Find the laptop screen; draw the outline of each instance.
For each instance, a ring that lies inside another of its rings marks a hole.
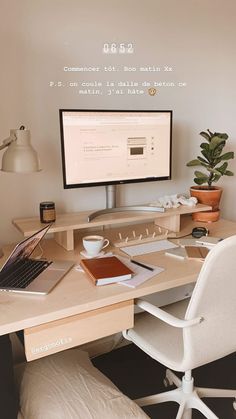
[[[21,260],[29,258],[29,257],[35,249],[52,224],[49,224],[31,236],[25,239],[18,244],[16,246],[12,252],[3,266],[1,270],[2,271],[7,268],[15,262]]]

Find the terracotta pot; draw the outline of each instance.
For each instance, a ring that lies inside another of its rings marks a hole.
[[[213,222],[218,220],[220,215],[219,205],[223,189],[219,187],[213,187],[209,189],[205,186],[192,186],[190,189],[190,195],[195,197],[197,198],[199,203],[211,206],[213,210],[209,211],[206,211],[192,214],[192,217],[194,221],[208,222]]]

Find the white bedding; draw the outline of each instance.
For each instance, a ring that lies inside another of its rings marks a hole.
[[[62,352],[16,367],[16,373],[20,396],[20,411],[17,419],[133,419],[149,418],[134,402],[120,392],[115,385],[96,368],[92,364],[87,353],[77,349],[74,349]]]

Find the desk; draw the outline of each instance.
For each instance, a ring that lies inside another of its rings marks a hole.
[[[26,355],[28,360],[34,359],[111,334],[132,326],[133,318],[133,299],[186,284],[195,282],[201,266],[201,262],[195,261],[179,260],[164,255],[164,251],[145,255],[139,257],[147,263],[154,263],[164,268],[164,272],[153,278],[135,289],[116,284],[98,287],[93,285],[84,273],[80,273],[73,268],[53,290],[48,296],[27,296],[0,292],[0,335],[20,330],[25,329],[26,345]],[[53,259],[64,259],[73,260],[75,264],[79,263],[79,245],[72,251],[66,251],[53,240],[44,240],[42,245],[46,256]],[[217,237],[227,237],[236,233],[236,223],[224,220],[207,225],[211,234]],[[191,217],[187,216],[182,223],[180,235],[188,234],[194,226],[203,225],[192,222]],[[10,252],[10,248],[6,247],[3,252]]]

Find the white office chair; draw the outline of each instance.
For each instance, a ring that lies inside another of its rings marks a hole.
[[[201,269],[197,282],[190,299],[171,304],[163,309],[158,308],[147,302],[139,299],[135,303],[146,312],[136,315],[134,328],[123,332],[125,337],[153,358],[169,368],[185,373],[181,381],[171,370],[167,369],[164,384],[175,384],[177,388],[173,390],[135,400],[141,406],[170,401],[175,401],[180,405],[175,419],[188,419],[192,417],[192,408],[198,409],[206,418],[217,419],[216,415],[211,411],[201,399],[203,397],[236,397],[236,390],[228,390],[194,387],[194,382],[192,377],[191,370],[232,353],[236,350],[236,236],[232,236],[217,244],[209,253]],[[236,400],[232,404],[236,411]]]

